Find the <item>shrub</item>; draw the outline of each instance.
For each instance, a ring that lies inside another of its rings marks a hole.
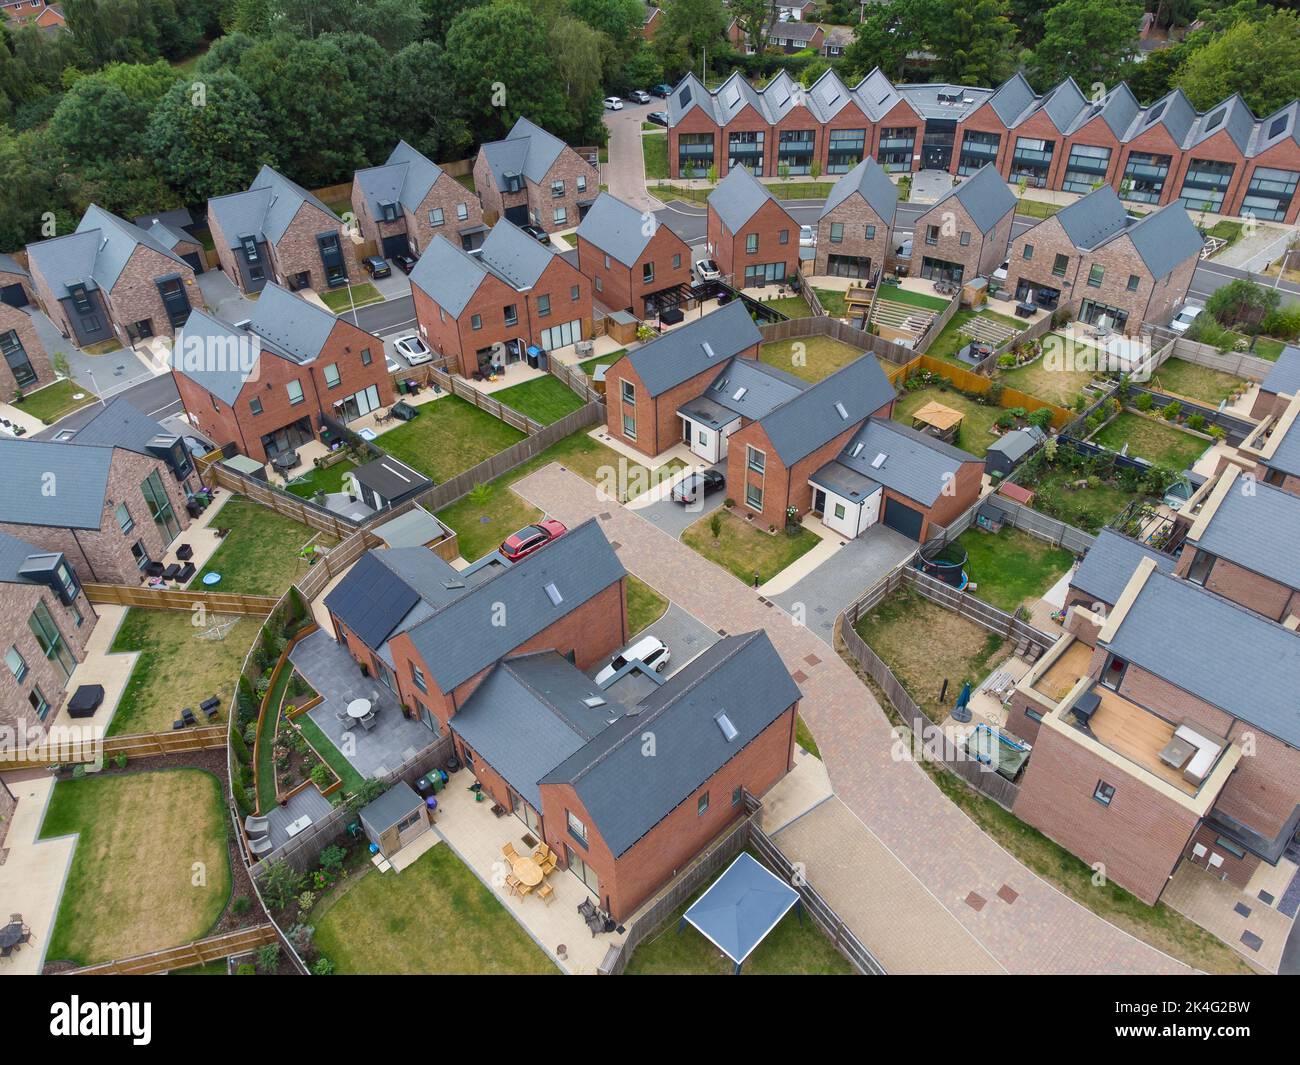
[[[235,974],[241,976],[252,975],[256,975],[256,971],[254,965],[250,963],[241,963],[236,967]]]
[[[311,969],[312,975],[319,976],[326,976],[333,975],[335,971],[334,963],[322,955],[313,965]]]
[[[114,766],[119,770],[123,770],[126,768],[128,761],[128,757],[124,752],[116,756],[113,760]]]
[[[1172,401],[1161,410],[1161,416],[1168,421],[1173,421],[1177,420],[1182,411],[1181,404],[1177,401]]]
[[[272,942],[264,945],[258,949],[256,956],[256,967],[265,973],[273,973],[279,968],[281,949],[278,942]]]
[[[241,815],[246,816],[252,812],[252,807],[243,784],[239,780],[231,779],[231,788],[232,796]]]
[[[1142,393],[1137,398],[1134,404],[1139,411],[1147,412],[1152,409],[1154,402],[1153,397],[1147,393]]]
[[[310,924],[296,923],[285,934],[287,939],[300,956],[304,957],[314,952],[314,929]]]
[[[1206,418],[1202,415],[1198,413],[1190,416],[1187,421],[1188,428],[1197,431],[1203,431],[1206,424]]]
[[[1209,426],[1208,433],[1214,440],[1221,441],[1226,438],[1226,430],[1220,425],[1215,424]]]
[[[248,745],[241,733],[237,729],[231,731],[230,742],[231,748],[240,764],[246,764],[250,761],[251,755]]]
[[[310,777],[312,781],[319,789],[323,790],[334,783],[334,777],[332,772],[328,766],[323,763],[319,762],[311,769]]]
[[[1045,431],[1051,423],[1053,415],[1050,408],[1044,407],[1031,412],[1026,419],[1030,425],[1036,427]]]
[[[994,424],[1001,429],[1009,429],[1015,425],[1015,417],[1008,411],[998,416]]]
[[[347,852],[342,846],[332,845],[323,849],[319,856],[320,867],[327,872],[336,874],[341,870],[346,859]]]
[[[282,860],[277,860],[269,865],[262,881],[262,895],[274,909],[284,909],[298,893],[301,878],[295,870]]]
[[[240,917],[250,911],[252,904],[250,899],[246,896],[239,896],[233,902],[231,908],[233,914]]]
[[[1294,340],[1300,337],[1300,305],[1292,304],[1275,309],[1266,316],[1261,324],[1261,332],[1286,340]]]

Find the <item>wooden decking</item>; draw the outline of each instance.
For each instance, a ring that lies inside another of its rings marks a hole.
[[[1160,761],[1159,754],[1174,736],[1175,726],[1147,710],[1100,686],[1095,689],[1101,697],[1101,704],[1089,723],[1091,731],[1098,741],[1111,750],[1155,775],[1185,794],[1193,796],[1197,794],[1198,787],[1184,779],[1181,771]]]

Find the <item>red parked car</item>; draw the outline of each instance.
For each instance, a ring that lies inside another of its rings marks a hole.
[[[525,527],[509,537],[499,546],[500,553],[511,562],[517,562],[564,534],[567,530],[565,524],[553,519],[543,519],[542,521]]]

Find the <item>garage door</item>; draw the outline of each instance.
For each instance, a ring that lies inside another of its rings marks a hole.
[[[199,253],[188,253],[181,256],[184,261],[191,266],[196,275],[204,273],[204,266],[202,258]]]
[[[919,540],[924,520],[924,515],[921,511],[901,503],[895,499],[888,499],[885,505],[885,511],[883,521],[886,526],[893,529],[914,540]]]
[[[0,302],[15,307],[22,307],[28,304],[26,292],[20,283],[6,286],[0,287]]]
[[[505,219],[519,226],[523,226],[528,224],[530,220],[527,205],[525,204],[511,207],[506,209],[505,214]]]
[[[408,236],[405,232],[382,238],[382,254],[384,258],[392,258],[398,255],[408,254],[409,244]]]

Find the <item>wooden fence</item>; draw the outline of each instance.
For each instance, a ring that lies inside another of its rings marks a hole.
[[[812,285],[800,270],[796,272],[792,283],[797,292],[805,299],[809,306],[813,317],[823,317],[828,313],[823,306]]]
[[[774,342],[813,336],[826,336],[875,355],[895,365],[904,365],[916,359],[916,352],[911,349],[887,340],[835,318],[827,316],[795,319],[761,325],[759,329],[764,343]]]
[[[557,378],[568,387],[586,403],[603,401],[603,395],[594,388],[586,373],[578,367],[561,364],[550,358],[548,362],[549,373]]]
[[[356,523],[312,502],[271,486],[259,480],[246,476],[218,462],[208,467],[207,476],[215,483],[267,507],[280,514],[316,530],[343,539],[356,529]]]
[[[539,433],[544,427],[541,423],[524,415],[476,388],[462,377],[439,370],[428,370],[428,377],[446,392],[463,399],[529,436]]]
[[[952,298],[944,310],[932,320],[926,331],[916,345],[915,350],[920,353],[925,353],[950,322],[960,308],[961,301],[960,292]]]
[[[988,377],[934,356],[923,354],[915,357],[890,379],[898,388],[917,371],[927,371],[935,376],[942,377],[960,392],[983,396],[993,387],[993,381]],[[1052,412],[1052,427],[1059,429],[1076,417],[1073,413],[1065,408],[1012,388],[1003,387],[999,405],[1004,409],[1019,407],[1029,413],[1044,407]]]
[[[202,590],[166,589],[98,583],[85,583],[82,587],[91,603],[121,605],[131,607],[193,611],[197,604],[214,613],[264,617],[272,611],[278,600],[273,597],[247,594],[215,592]]]
[[[1194,364],[1211,368],[1252,381],[1262,381],[1277,363],[1247,353],[1233,352],[1223,353],[1213,346],[1181,337],[1174,339],[1169,357],[1175,357]]]
[[[261,768],[259,752],[264,738],[263,734],[266,715],[269,711],[277,715],[277,719],[267,740],[273,744],[278,726],[279,705],[270,706],[281,674],[286,667],[292,671],[293,667],[290,661],[290,654],[299,642],[319,629],[315,622],[310,622],[297,631],[286,643],[272,671],[267,688],[260,702],[256,723],[256,730],[252,753],[254,788],[254,810],[259,815],[265,815],[268,811],[262,808],[259,775]],[[281,792],[278,777],[273,780],[276,800],[283,801],[288,797]],[[272,762],[271,769],[274,778],[275,767]],[[262,637],[259,633],[259,643]],[[280,697],[285,697],[282,691]]]
[[[1004,523],[1028,533],[1055,546],[1067,549],[1078,555],[1086,554],[1095,542],[1095,536],[1083,530],[1000,495],[994,494],[979,501],[939,532],[933,533],[927,547],[936,542],[949,543],[972,525],[980,509],[986,506],[997,508],[1004,515]]]
[[[7,771],[26,769],[47,769],[52,765],[90,765],[122,755],[132,758],[163,756],[225,747],[227,739],[227,724],[180,729],[172,731],[103,737],[101,727],[80,725],[54,726],[40,744],[32,748],[16,748],[0,747],[0,767]]]
[[[345,570],[370,548],[381,543],[380,538],[366,527],[354,532],[325,554],[318,556],[317,560],[299,580],[297,586],[305,601],[309,603],[339,574]],[[376,524],[389,520],[396,512],[385,510],[372,517],[372,522]]]
[[[210,962],[249,952],[279,939],[276,928],[271,922],[214,936],[183,945],[61,972],[57,975],[147,975],[165,973],[206,964]]]

